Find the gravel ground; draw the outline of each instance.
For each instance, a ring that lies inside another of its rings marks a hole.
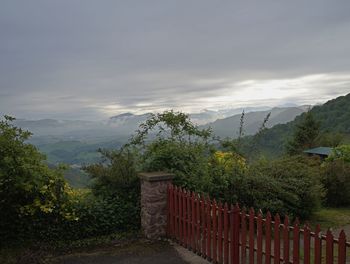
[[[173,246],[166,242],[136,241],[130,244],[121,246],[111,247],[107,249],[100,249],[93,251],[76,253],[74,254],[56,257],[57,258],[51,260],[52,263],[59,264],[112,264],[116,263],[121,264],[152,264],[156,263],[163,264],[174,264],[191,263],[184,260],[186,257],[192,257],[190,254],[182,253],[175,249]]]

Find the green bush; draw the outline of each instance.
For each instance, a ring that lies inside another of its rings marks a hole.
[[[300,156],[287,157],[272,161],[261,161],[251,165],[247,164],[243,157],[234,152],[234,148],[227,152],[216,151],[215,146],[209,144],[207,140],[208,135],[191,124],[186,116],[172,112],[168,112],[164,115],[153,116],[152,122],[145,122],[136,137],[141,148],[143,168],[147,170],[166,170],[176,173],[175,183],[189,190],[207,194],[216,199],[225,202],[234,203],[238,202],[243,206],[269,211],[283,215],[287,214],[293,217],[308,218],[320,205],[324,192],[321,184],[320,169],[320,161]],[[154,138],[150,141],[144,141],[151,129],[155,129]],[[195,133],[197,137],[191,137],[189,133]]]
[[[326,160],[322,165],[323,183],[327,191],[326,194],[326,201],[325,201],[328,206],[350,206],[350,145],[343,145],[334,149],[332,153]]]
[[[304,219],[309,217],[320,205],[324,192],[321,183],[319,171],[319,161],[306,159],[303,157],[290,157],[272,161],[261,161],[249,166],[236,165],[228,170],[220,164],[216,163],[210,167],[211,180],[206,187],[209,195],[217,200],[233,203],[238,202],[241,206],[250,207],[257,209],[261,209],[265,212],[268,211],[282,215],[297,216]]]
[[[30,133],[12,125],[13,118],[5,116],[4,120],[0,121],[0,220],[0,235],[1,239],[0,243],[6,242],[19,241],[28,237],[32,237],[35,232],[38,219],[45,219],[47,225],[53,224],[64,219],[68,221],[74,220],[75,216],[69,205],[69,193],[70,189],[63,178],[61,170],[55,170],[49,169],[45,162],[45,157],[33,146],[24,142],[32,135]]]
[[[79,206],[76,210],[78,217],[80,214],[80,222],[90,230],[81,230],[90,235],[105,234],[119,230],[138,229],[140,226],[140,182],[137,173],[138,155],[131,147],[113,151],[101,150],[103,160],[99,163],[90,165],[85,168],[86,172],[90,175],[93,180],[91,185],[92,195],[82,200],[78,205]]]
[[[113,151],[101,151],[104,160],[100,163],[89,166],[85,169],[93,178],[92,192],[75,190],[69,187],[62,175],[62,169],[54,170],[49,168],[45,162],[45,157],[32,145],[25,143],[30,134],[11,124],[12,118],[6,117],[0,124],[0,247],[11,244],[17,244],[34,240],[39,241],[53,242],[59,240],[71,240],[109,234],[118,231],[124,231],[138,229],[140,224],[140,194],[139,181],[136,174],[136,167],[135,156],[129,150]]]
[[[321,183],[320,170],[320,161],[316,159],[311,159],[300,156],[294,156],[271,161],[259,162],[251,167],[247,176],[248,176],[244,181],[246,185],[240,195],[243,204],[263,209],[264,211],[269,210],[274,213],[285,214],[292,216],[297,216],[304,219],[308,218],[314,211],[318,209],[321,204],[324,193],[323,187]]]

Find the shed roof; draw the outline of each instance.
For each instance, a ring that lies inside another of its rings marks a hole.
[[[330,155],[333,149],[334,148],[328,147],[319,147],[310,149],[304,151],[304,153],[313,154],[328,156]]]

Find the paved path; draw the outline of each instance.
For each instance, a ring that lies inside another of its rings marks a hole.
[[[127,245],[112,247],[105,249],[100,249],[87,252],[76,253],[74,254],[57,257],[51,261],[52,263],[59,264],[116,264],[114,263],[123,264],[186,264],[184,263],[193,264],[209,263],[203,259],[184,248],[181,247],[175,244],[170,244],[167,242],[159,242],[153,243],[145,241],[136,241]]]

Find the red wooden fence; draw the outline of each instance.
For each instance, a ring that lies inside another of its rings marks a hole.
[[[168,237],[213,263],[236,264],[269,264],[290,263],[319,264],[324,263],[328,264],[335,263],[341,264],[350,263],[350,243],[346,241],[346,237],[343,229],[336,240],[330,229],[323,235],[318,224],[313,233],[308,225],[301,228],[297,219],[291,226],[287,215],[282,224],[279,215],[272,217],[269,211],[264,219],[260,211],[256,213],[251,209],[247,212],[237,206],[218,203],[198,194],[170,185],[168,189],[168,220],[167,233]]]

